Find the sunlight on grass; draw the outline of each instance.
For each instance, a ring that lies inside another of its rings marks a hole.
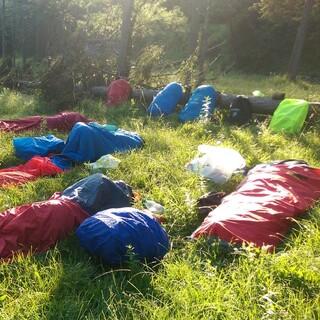
[[[165,226],[172,240],[172,250],[160,265],[154,268],[133,263],[125,268],[131,271],[109,269],[83,251],[73,235],[45,254],[26,257],[16,257],[14,263],[0,263],[0,319],[192,319],[318,319],[320,311],[320,207],[316,206],[307,218],[299,220],[275,254],[267,254],[259,250],[247,248],[234,250],[215,241],[209,243],[205,241],[190,242],[186,238],[200,223],[194,206],[196,199],[207,191],[234,190],[241,178],[235,176],[224,186],[214,185],[185,170],[184,165],[195,156],[199,144],[219,144],[238,150],[247,161],[248,166],[271,160],[291,158],[304,159],[314,166],[320,166],[320,153],[319,126],[315,125],[310,129],[295,137],[271,134],[266,128],[266,123],[258,123],[242,129],[227,126],[223,122],[179,124],[175,115],[166,119],[150,119],[142,108],[131,104],[115,109],[106,109],[102,102],[85,100],[76,109],[99,121],[108,121],[126,129],[139,131],[145,141],[144,149],[115,156],[123,161],[116,170],[106,173],[112,178],[126,181],[145,198],[152,199],[164,205],[167,221]],[[0,210],[26,203],[47,199],[56,191],[60,191],[90,173],[83,165],[65,174],[54,178],[44,178],[19,187],[0,189]],[[249,93],[256,88],[269,95],[274,89],[305,98],[320,99],[320,86],[307,83],[289,84],[283,77],[235,76],[218,78],[216,85],[219,89],[236,93]],[[23,116],[37,113],[39,109],[38,99],[6,91],[0,93],[1,117]],[[19,163],[13,153],[11,142],[13,135],[0,133],[0,167]]]

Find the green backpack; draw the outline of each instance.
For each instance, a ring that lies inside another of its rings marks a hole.
[[[270,123],[269,128],[272,132],[278,133],[279,132],[293,134],[301,132],[303,126],[309,111],[309,104],[305,100],[293,99],[284,99],[279,105],[274,113]]]

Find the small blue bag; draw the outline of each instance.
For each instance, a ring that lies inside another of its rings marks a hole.
[[[190,98],[184,109],[180,112],[179,117],[182,122],[191,121],[195,120],[202,117],[206,118],[210,117],[216,105],[217,94],[213,87],[208,85],[203,85],[195,89]]]
[[[104,263],[113,266],[118,265],[128,260],[129,247],[139,260],[148,262],[155,261],[162,259],[169,250],[169,240],[167,234],[158,221],[156,221],[150,214],[134,208],[121,208],[119,209],[111,209],[100,212],[84,221],[77,230],[76,234],[80,241],[81,246],[85,248],[90,253],[101,258]]]
[[[180,83],[173,82],[169,84],[155,96],[147,111],[151,116],[155,116],[168,115],[174,112],[175,109],[180,100],[182,99],[183,95],[183,88]]]
[[[65,145],[63,140],[58,138],[53,135],[46,135],[48,136],[34,137],[19,137],[13,139],[13,144],[15,151],[16,156],[24,160],[28,160],[35,156],[46,156],[51,153],[61,153]]]

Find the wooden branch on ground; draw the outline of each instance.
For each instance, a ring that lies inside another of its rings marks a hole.
[[[271,115],[276,109],[281,101],[282,100],[276,100],[269,97],[262,97],[250,96],[248,98],[250,102],[252,109],[253,113],[260,114]],[[159,91],[154,89],[134,88],[132,92],[132,98],[144,104],[149,104],[152,100],[154,96],[156,96]],[[237,96],[237,95],[223,93],[219,93],[217,102],[218,108],[224,109],[228,109],[233,101]],[[90,90],[92,94],[97,97],[106,97],[106,87],[94,87]],[[320,112],[320,102],[308,102],[313,110]],[[180,104],[184,104],[189,100],[189,95],[185,94],[182,101],[180,101]]]

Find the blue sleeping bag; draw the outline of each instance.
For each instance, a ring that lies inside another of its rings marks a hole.
[[[169,84],[155,96],[147,111],[151,116],[155,116],[168,115],[174,112],[177,105],[183,96],[183,88],[180,83],[173,82]]]
[[[136,133],[119,129],[115,131],[110,131],[94,123],[87,124],[79,122],[74,125],[71,131],[66,142],[66,144],[61,154],[62,157],[66,158],[78,163],[89,162],[94,162],[104,155],[116,152],[126,152],[133,149],[141,147],[143,144],[143,139]]]
[[[101,258],[103,262],[109,265],[118,265],[128,260],[128,247],[131,247],[136,256],[139,260],[151,262],[163,258],[169,249],[169,242],[168,235],[159,223],[150,215],[144,212],[134,208],[122,208],[118,209],[111,209],[100,212],[84,221],[77,230],[76,233],[80,241],[81,246],[85,248],[90,253]]]
[[[32,158],[32,157],[36,155],[45,156],[51,153],[61,153],[65,145],[63,140],[55,137],[54,135],[46,135],[48,136],[34,137],[19,137],[13,139],[13,145],[15,150],[16,156],[24,160],[28,160]]]
[[[215,107],[217,98],[217,94],[213,87],[208,85],[202,85],[197,88],[193,93],[185,107],[180,111],[179,117],[182,122],[191,121],[195,120],[202,117],[210,117]]]
[[[113,181],[101,173],[97,173],[83,179],[64,190],[61,196],[78,203],[81,207],[91,215],[106,209],[113,208],[130,207],[133,197],[133,195],[131,187],[122,181]]]

